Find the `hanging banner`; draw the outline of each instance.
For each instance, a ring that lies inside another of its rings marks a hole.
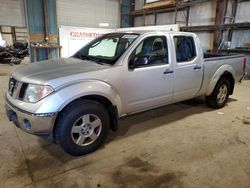
[[[62,46],[61,53],[61,57],[69,57],[71,56],[81,48],[92,40],[106,33],[118,31],[129,31],[144,30],[167,31],[165,30],[172,31],[179,31],[179,27],[178,23],[173,25],[168,25],[150,26],[140,27],[120,28],[115,29],[101,28],[91,28],[81,27],[63,26],[59,26],[59,35],[60,45]]]
[[[109,32],[116,31],[113,29],[91,28],[79,27],[65,26],[59,26],[59,36],[60,44],[62,47],[61,53],[61,57],[69,57],[71,56],[81,48],[89,42],[99,36]]]

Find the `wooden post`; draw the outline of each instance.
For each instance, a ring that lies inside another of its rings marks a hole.
[[[232,5],[232,10],[231,19],[231,23],[235,23],[235,19],[237,10],[237,0],[233,0]],[[233,30],[229,29],[228,32],[228,41],[231,41],[232,39]]]
[[[225,17],[227,8],[228,0],[217,0],[216,3],[216,10],[215,21],[215,25],[220,25],[224,24]],[[219,29],[220,30],[215,30],[214,32],[213,47],[213,51],[217,51],[220,44],[222,42],[223,30]]]

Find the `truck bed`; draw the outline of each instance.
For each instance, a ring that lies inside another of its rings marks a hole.
[[[210,82],[214,80],[213,78],[216,78],[216,72],[223,66],[227,66],[227,70],[228,69],[231,67],[234,73],[235,79],[235,83],[239,82],[242,78],[243,73],[243,69],[244,55],[238,54],[218,53],[204,53],[204,75],[203,84],[201,89],[201,93],[203,94],[206,93],[207,90],[209,86]]]
[[[232,58],[237,57],[241,57],[243,56],[239,54],[227,53],[204,53],[204,54],[203,56],[205,61],[210,61],[218,59]]]

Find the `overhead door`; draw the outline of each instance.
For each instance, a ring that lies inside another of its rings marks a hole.
[[[1,0],[0,3],[0,25],[10,26],[25,27],[26,25],[25,18],[25,14],[24,1],[22,0]]]
[[[84,0],[57,0],[57,17],[58,25],[72,26],[93,27],[99,27],[99,23],[109,23],[109,28],[117,28],[119,25],[119,0],[90,0],[92,1]]]

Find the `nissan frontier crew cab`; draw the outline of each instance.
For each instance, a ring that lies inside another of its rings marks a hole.
[[[20,67],[13,71],[10,77],[8,90],[6,94],[6,110],[8,118],[18,127],[29,133],[42,136],[50,136],[67,152],[73,155],[83,155],[94,151],[103,144],[110,130],[117,130],[119,117],[131,114],[200,96],[205,96],[207,106],[214,108],[220,108],[224,106],[233,92],[235,83],[240,82],[244,74],[246,61],[242,55],[203,54],[200,42],[196,34],[192,33],[165,31],[131,31],[129,32],[118,32],[106,34],[92,41],[69,58],[62,58],[49,60]]]

